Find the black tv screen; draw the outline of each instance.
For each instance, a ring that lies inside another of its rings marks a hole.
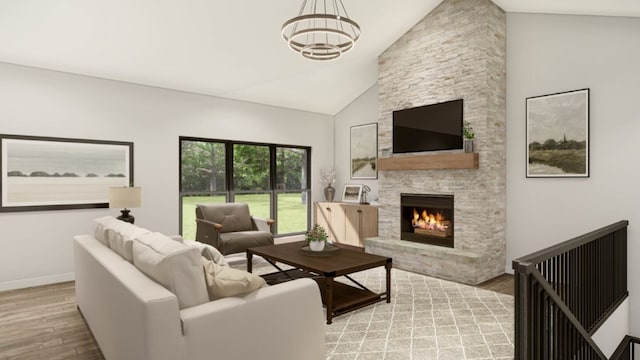
[[[401,153],[458,149],[463,149],[463,98],[450,101],[395,111],[393,111],[393,153]]]

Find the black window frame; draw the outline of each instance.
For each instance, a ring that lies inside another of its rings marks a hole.
[[[270,218],[276,220],[271,230],[275,237],[281,237],[298,235],[303,234],[309,230],[311,222],[311,152],[312,148],[308,146],[268,143],[243,141],[223,139],[216,139],[185,136],[179,136],[178,147],[179,154],[178,159],[178,190],[179,212],[179,232],[182,236],[183,224],[183,196],[215,196],[224,195],[227,203],[234,202],[236,194],[269,194],[270,198]],[[223,191],[192,191],[186,192],[182,191],[182,147],[183,141],[218,143],[224,144],[225,148],[225,183],[226,189]],[[234,189],[233,174],[233,147],[235,144],[257,146],[269,146],[269,190],[253,190],[237,191]],[[277,189],[277,148],[292,148],[305,150],[307,155],[306,164],[306,184],[303,184],[303,189]],[[278,234],[277,203],[278,195],[284,193],[306,193],[307,229],[302,231],[282,234]]]

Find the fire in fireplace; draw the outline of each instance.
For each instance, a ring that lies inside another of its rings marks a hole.
[[[419,212],[418,208],[413,207],[413,217],[412,224],[415,233],[430,235],[441,237],[446,237],[451,235],[452,228],[451,227],[451,222],[444,217],[441,212],[429,213],[427,208]]]
[[[440,246],[450,247],[454,247],[453,216],[453,195],[407,194],[401,194],[401,239],[411,241]]]

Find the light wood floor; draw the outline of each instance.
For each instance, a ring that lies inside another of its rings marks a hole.
[[[30,288],[0,292],[0,355],[0,359],[30,360],[35,359],[104,359],[95,341],[76,307],[74,281]]]
[[[514,296],[514,276],[510,274],[504,274],[499,276],[478,285],[477,287],[497,292]]]
[[[41,359],[45,360],[72,359],[104,359],[95,341],[76,307],[74,282],[61,283],[24,289],[0,292],[0,359],[25,360]],[[513,295],[513,275],[504,274],[477,286],[478,287],[507,294]]]

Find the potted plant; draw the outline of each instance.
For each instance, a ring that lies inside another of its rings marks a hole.
[[[321,225],[315,224],[313,228],[305,233],[305,238],[309,245],[310,250],[315,251],[323,251],[326,241],[328,237],[326,231]]]
[[[472,153],[473,151],[473,140],[475,136],[473,129],[468,121],[464,121],[463,134],[463,144],[464,152],[467,153]]]
[[[329,168],[327,169],[322,169],[320,173],[320,177],[321,183],[325,186],[324,193],[325,197],[327,201],[332,202],[334,198],[335,194],[335,189],[333,186],[336,180],[336,170],[333,168]]]

